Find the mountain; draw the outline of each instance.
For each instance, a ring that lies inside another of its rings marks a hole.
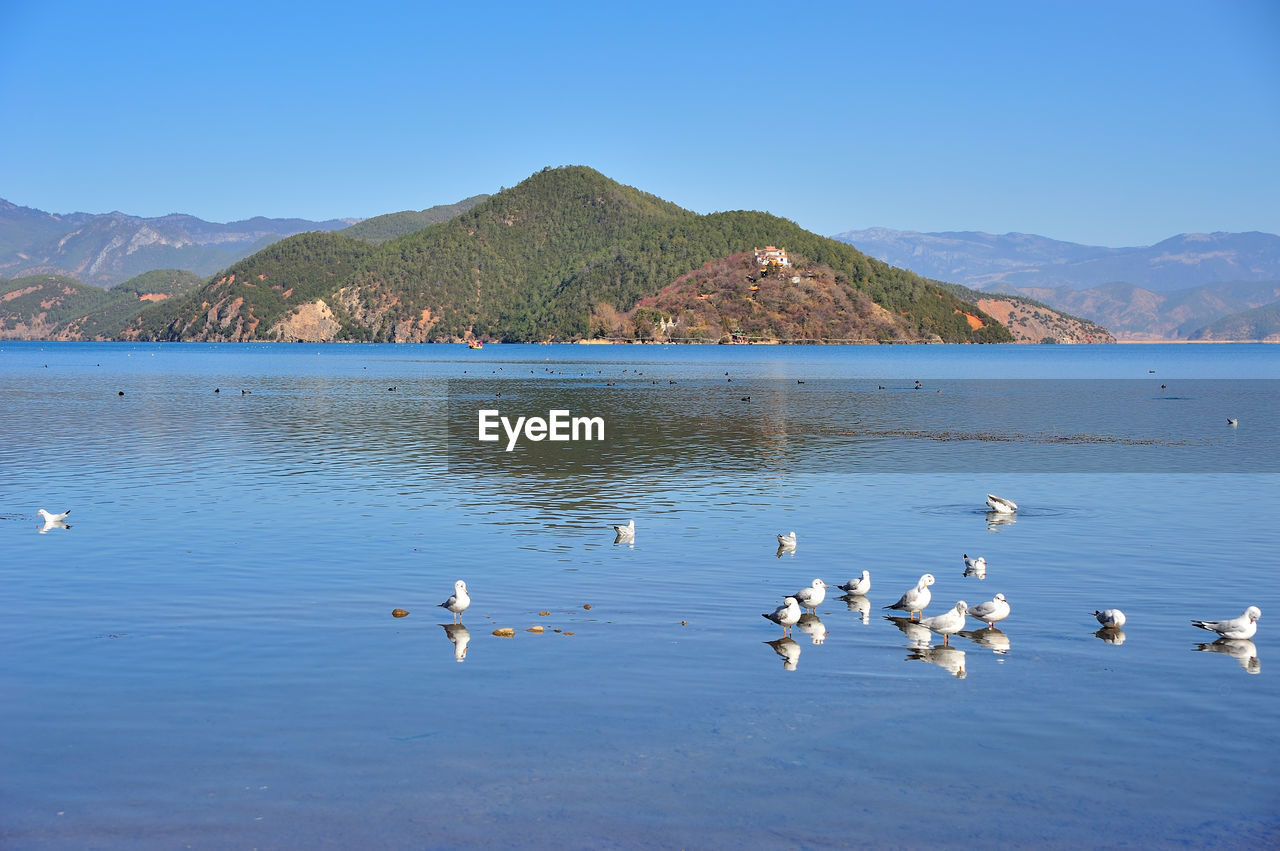
[[[1082,290],[1061,287],[1052,289],[1029,287],[1010,287],[1014,294],[1037,299],[1069,312],[1089,318],[1110,329],[1119,339],[1141,341],[1192,339],[1199,329],[1225,316],[1268,304],[1280,297],[1280,280],[1223,282],[1168,292],[1156,292],[1124,283],[1113,283]]]
[[[1027,234],[922,233],[878,229],[842,233],[837,238],[855,245],[873,255],[921,274],[983,290],[1031,298],[1105,326],[1121,340],[1181,340],[1224,315],[1265,305],[1279,296],[1273,284],[1280,279],[1280,237],[1262,233],[1184,234],[1145,248],[1105,248],[1067,243]]]
[[[420,230],[430,225],[446,221],[468,210],[490,197],[486,194],[480,194],[451,205],[440,205],[420,211],[406,211],[382,215],[366,219],[341,231],[344,235],[376,244],[380,244],[394,238]]]
[[[165,268],[180,269],[207,276],[281,238],[306,231],[348,228],[355,220],[310,221],[301,219],[271,219],[259,217],[225,224],[207,222],[193,216],[177,214],[147,219],[118,212],[103,214],[74,213],[62,216],[22,207],[0,199],[0,275],[17,278],[33,275],[61,275],[106,288],[148,271]]]
[[[1280,342],[1280,301],[1264,306],[1226,316],[1190,334],[1188,338],[1192,340]]]
[[[942,286],[994,317],[1008,329],[1017,343],[1111,344],[1116,342],[1115,336],[1106,328],[1088,320],[1059,311],[1040,301],[1025,297],[994,293],[983,293],[960,285],[937,282]]]
[[[701,216],[634,188],[623,186],[586,167],[547,168],[448,220],[375,245],[337,233],[306,233],[285,239],[237,263],[187,297],[171,299],[148,308],[123,333],[130,338],[186,340],[295,340],[444,341],[474,339],[519,341],[579,339],[610,334],[591,317],[634,310],[636,303],[704,264],[764,245],[783,246],[808,267],[830,269],[830,281],[850,298],[859,293],[893,315],[901,339],[958,342],[1011,340],[1000,324],[960,298],[911,273],[869,258],[847,244],[807,232],[788,220],[750,210]]]
[[[116,336],[149,305],[190,292],[203,283],[203,278],[182,270],[155,270],[106,290],[59,275],[34,275],[15,280],[0,278],[0,339],[108,339]]]
[[[853,245],[872,256],[923,275],[984,290],[1022,287],[1083,289],[1120,281],[1161,293],[1221,281],[1260,281],[1280,278],[1280,236],[1258,232],[1240,233],[1181,234],[1148,247],[1107,248],[1056,241],[1040,236],[1012,233],[999,236],[973,232],[923,233],[878,228],[843,233],[833,237]]]

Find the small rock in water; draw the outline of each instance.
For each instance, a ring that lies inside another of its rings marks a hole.
[[[592,608],[591,604],[584,604],[583,606],[584,610],[589,610]]]
[[[550,611],[541,611],[538,613],[540,617],[541,616],[545,617],[550,615]]]
[[[395,608],[392,613],[393,617],[398,618],[402,618],[408,615],[410,611],[400,608]]]
[[[527,629],[526,632],[535,633],[545,633],[545,628],[540,625],[536,625]]]
[[[501,637],[514,637],[514,629],[509,627],[494,629],[492,634]]]

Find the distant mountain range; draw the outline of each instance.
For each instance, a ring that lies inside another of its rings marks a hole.
[[[157,269],[179,269],[207,277],[285,237],[305,232],[343,230],[350,236],[376,244],[438,222],[445,221],[488,197],[479,195],[460,202],[419,211],[393,213],[366,220],[346,219],[322,220],[256,218],[223,224],[208,222],[190,215],[176,214],[148,219],[117,212],[102,214],[76,213],[58,215],[12,204],[0,198],[0,277],[17,278],[35,275],[65,276],[86,284],[108,288]]]
[[[1267,323],[1265,311],[1238,322],[1234,315],[1274,304],[1280,297],[1280,236],[1257,232],[1178,235],[1149,247],[1111,248],[1081,245],[1028,234],[995,235],[975,232],[924,233],[877,228],[843,233],[834,237],[886,262],[938,280],[962,284],[976,290],[1026,296],[1100,324],[1123,340],[1223,339],[1224,328],[1250,334],[1239,339],[1270,339],[1280,334],[1280,327]]]

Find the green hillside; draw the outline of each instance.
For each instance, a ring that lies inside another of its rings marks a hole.
[[[67,323],[110,306],[118,297],[100,288],[87,285],[68,277],[55,275],[37,275],[14,279],[0,279],[0,337],[12,339],[57,339]]]
[[[573,166],[542,171],[449,219],[373,245],[380,235],[410,224],[398,213],[359,240],[348,233],[306,233],[281,240],[228,268],[190,294],[146,307],[121,335],[127,338],[175,340],[290,340],[445,341],[475,338],[512,341],[571,340],[594,336],[593,313],[631,313],[639,302],[708,263],[767,245],[778,245],[823,272],[820,278],[844,292],[821,294],[824,313],[838,326],[841,311],[868,298],[886,312],[895,330],[881,339],[999,342],[1012,340],[998,322],[955,294],[917,276],[864,256],[852,246],[807,232],[793,222],[764,213],[744,211],[699,215],[644,192],[617,183],[588,168]],[[839,338],[853,327],[824,328],[808,323],[803,332],[813,337]]]
[[[380,244],[394,238],[415,232],[431,225],[447,221],[469,210],[490,197],[486,194],[480,194],[451,205],[440,205],[420,211],[406,211],[382,215],[367,219],[340,231],[341,234],[375,244]]]

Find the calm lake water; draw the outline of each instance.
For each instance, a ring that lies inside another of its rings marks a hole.
[[[1276,847],[1280,842],[1280,597],[1274,584],[1280,540],[1280,348],[1272,346],[690,347],[86,344],[0,343],[0,754],[0,845],[10,848],[623,847],[790,847],[955,845]],[[997,632],[938,636],[885,619],[883,610],[927,571],[937,578],[927,616],[1005,593],[1013,609]],[[562,409],[604,420],[604,441],[478,443],[477,411],[492,408],[513,419]],[[865,601],[832,595],[791,636],[760,616],[815,578],[843,584],[866,568],[874,583]],[[1264,611],[1252,645],[1216,645],[1190,619],[1235,617],[1251,604]],[[473,596],[459,631],[439,604],[461,577]],[[1096,636],[1095,608],[1125,610],[1123,640]],[[1013,522],[986,513],[987,492],[1019,502]],[[71,510],[67,528],[43,528],[36,509]],[[964,576],[963,553],[987,558],[986,579]],[[616,542],[611,526],[635,518],[635,540]],[[775,533],[794,530],[798,547],[779,553]]]

